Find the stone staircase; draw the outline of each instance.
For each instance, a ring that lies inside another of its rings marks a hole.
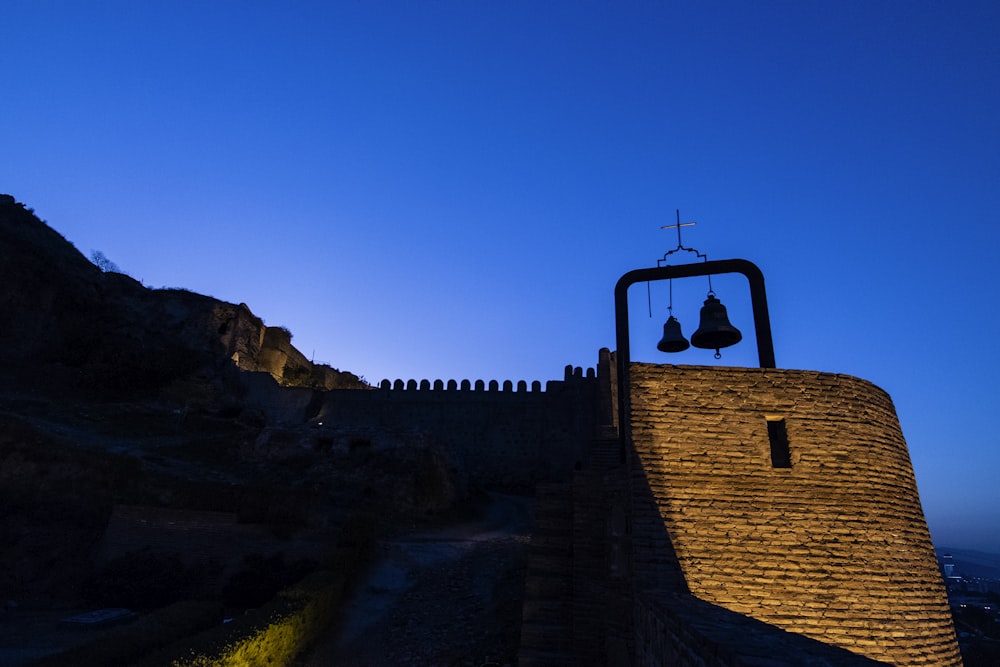
[[[609,561],[609,550],[615,547],[609,540],[610,512],[609,479],[625,475],[620,463],[620,449],[617,431],[613,426],[600,427],[592,441],[586,467],[574,472],[572,482],[540,484],[536,488],[535,522],[529,547],[523,606],[519,664],[523,667],[542,667],[620,665],[617,636],[623,635],[628,629],[621,625],[628,612],[617,604],[617,596],[608,594],[616,588],[614,568]],[[609,614],[623,617],[611,620]]]
[[[614,426],[608,425],[598,426],[598,430],[592,442],[589,453],[589,468],[597,470],[609,470],[618,467],[621,463],[621,450],[618,431]]]
[[[573,526],[572,484],[539,484],[536,488],[535,523],[529,547],[522,616],[521,645],[519,653],[519,667],[568,667],[576,664],[573,658],[572,560]]]

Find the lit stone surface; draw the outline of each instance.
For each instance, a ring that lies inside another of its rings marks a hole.
[[[661,589],[678,585],[671,564],[679,563],[687,588],[701,599],[770,624],[895,665],[961,665],[961,661],[945,593],[920,502],[910,459],[891,400],[885,392],[865,381],[844,375],[784,370],[651,365],[631,365],[631,427],[636,456],[632,485],[636,508],[647,507],[659,516],[634,515],[635,571],[642,587]],[[766,419],[785,420],[792,467],[773,468]],[[672,544],[677,561],[661,555]]]

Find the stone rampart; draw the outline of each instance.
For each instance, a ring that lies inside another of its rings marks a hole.
[[[684,590],[714,605],[873,659],[899,665],[961,665],[955,633],[905,443],[889,395],[867,382],[843,375],[768,369],[663,366],[637,363],[630,366],[630,424],[631,428],[634,560],[637,588]],[[642,515],[642,507],[655,507],[656,521]],[[678,587],[672,567],[679,566],[683,581]]]
[[[326,391],[279,387],[272,377],[263,373],[245,374],[245,406],[260,411],[269,423],[291,425],[308,423],[318,429],[317,437],[323,437],[330,447],[430,445],[446,453],[454,466],[462,471],[471,482],[488,486],[523,487],[542,481],[568,480],[576,464],[583,459],[596,427],[597,380],[593,369],[567,367],[563,380],[540,383],[484,381],[383,381],[378,389],[366,390],[339,389]]]
[[[473,483],[508,487],[532,485],[538,481],[568,480],[576,463],[583,459],[595,428],[593,407],[596,397],[597,384],[593,369],[584,374],[581,368],[567,367],[564,381],[547,381],[543,392],[538,381],[529,388],[526,382],[468,381],[384,381],[378,390],[366,392],[346,391],[328,391],[313,420],[332,425],[346,437],[378,437],[378,433],[406,434],[446,450]]]

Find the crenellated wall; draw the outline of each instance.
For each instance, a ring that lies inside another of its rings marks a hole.
[[[628,496],[627,564],[632,614],[620,603],[618,616],[634,618],[637,664],[662,665],[663,627],[694,642],[686,651],[729,651],[738,665],[744,643],[762,631],[739,623],[741,617],[778,629],[768,642],[775,646],[793,646],[781,630],[818,642],[795,644],[803,654],[826,655],[821,646],[838,647],[859,657],[841,656],[828,664],[864,664],[863,658],[898,665],[961,665],[954,630],[907,450],[891,399],[874,385],[850,376],[787,370],[631,364],[629,391],[630,462],[621,472],[622,497]],[[269,374],[247,373],[246,405],[265,411],[269,423],[310,424],[319,440],[334,448],[433,446],[474,485],[527,488],[539,482],[574,480],[574,469],[617,465],[617,459],[595,458],[593,446],[610,447],[607,434],[614,402],[614,363],[602,349],[597,371],[567,367],[563,380],[542,383],[454,380],[385,380],[369,391],[280,388]],[[744,630],[716,633],[682,628],[690,595],[712,605],[721,621]],[[585,525],[605,525],[588,513]],[[595,473],[609,484],[614,475]],[[614,574],[606,585],[617,591]],[[611,593],[612,603],[625,593]],[[608,497],[619,493],[612,483]]]
[[[700,600],[877,660],[899,665],[961,665],[953,625],[906,447],[889,395],[869,383],[849,376],[800,371],[632,364],[630,374],[634,571],[638,590],[688,590]]]
[[[384,391],[461,391],[465,392],[474,391],[481,392],[485,391],[496,392],[501,391],[501,384],[496,380],[490,380],[488,384],[482,380],[477,380],[473,383],[466,379],[459,382],[455,380],[448,380],[447,384],[439,379],[431,383],[428,379],[423,379],[418,383],[415,379],[411,379],[404,383],[400,378],[392,382],[385,378],[378,386]],[[513,381],[505,380],[502,386],[502,392],[510,392],[514,391]],[[522,380],[517,383],[516,391],[520,393],[528,391],[527,381]],[[532,381],[531,392],[538,392],[542,390],[541,381]],[[593,378],[593,369],[588,369],[588,377]]]
[[[433,445],[448,454],[451,460],[474,484],[527,487],[539,481],[569,479],[576,464],[582,460],[595,430],[597,385],[594,369],[566,367],[564,380],[542,383],[455,380],[383,381],[378,389],[362,391],[349,389],[324,391],[278,387],[271,377],[260,373],[246,374],[246,406],[262,411],[269,423],[300,424],[309,422],[332,447],[348,447],[363,443],[374,447],[404,444]]]
[[[368,392],[329,392],[315,416],[315,420],[335,424],[339,432],[372,433],[376,438],[378,429],[397,434],[408,433],[446,449],[473,482],[506,486],[523,486],[546,480],[567,479],[572,473],[574,465],[584,457],[595,427],[592,407],[596,396],[596,379],[593,370],[567,367],[563,381],[548,381],[543,392],[539,382],[533,383],[529,392],[527,382],[467,381],[383,381],[379,390]]]

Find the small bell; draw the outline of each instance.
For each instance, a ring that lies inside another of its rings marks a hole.
[[[742,333],[729,322],[726,309],[716,297],[710,292],[700,312],[700,326],[691,337],[691,344],[697,348],[718,350],[738,343],[742,338]]]
[[[657,349],[663,352],[670,353],[684,351],[691,345],[684,337],[682,333],[679,321],[671,315],[670,315],[663,328],[663,336],[657,345]]]

